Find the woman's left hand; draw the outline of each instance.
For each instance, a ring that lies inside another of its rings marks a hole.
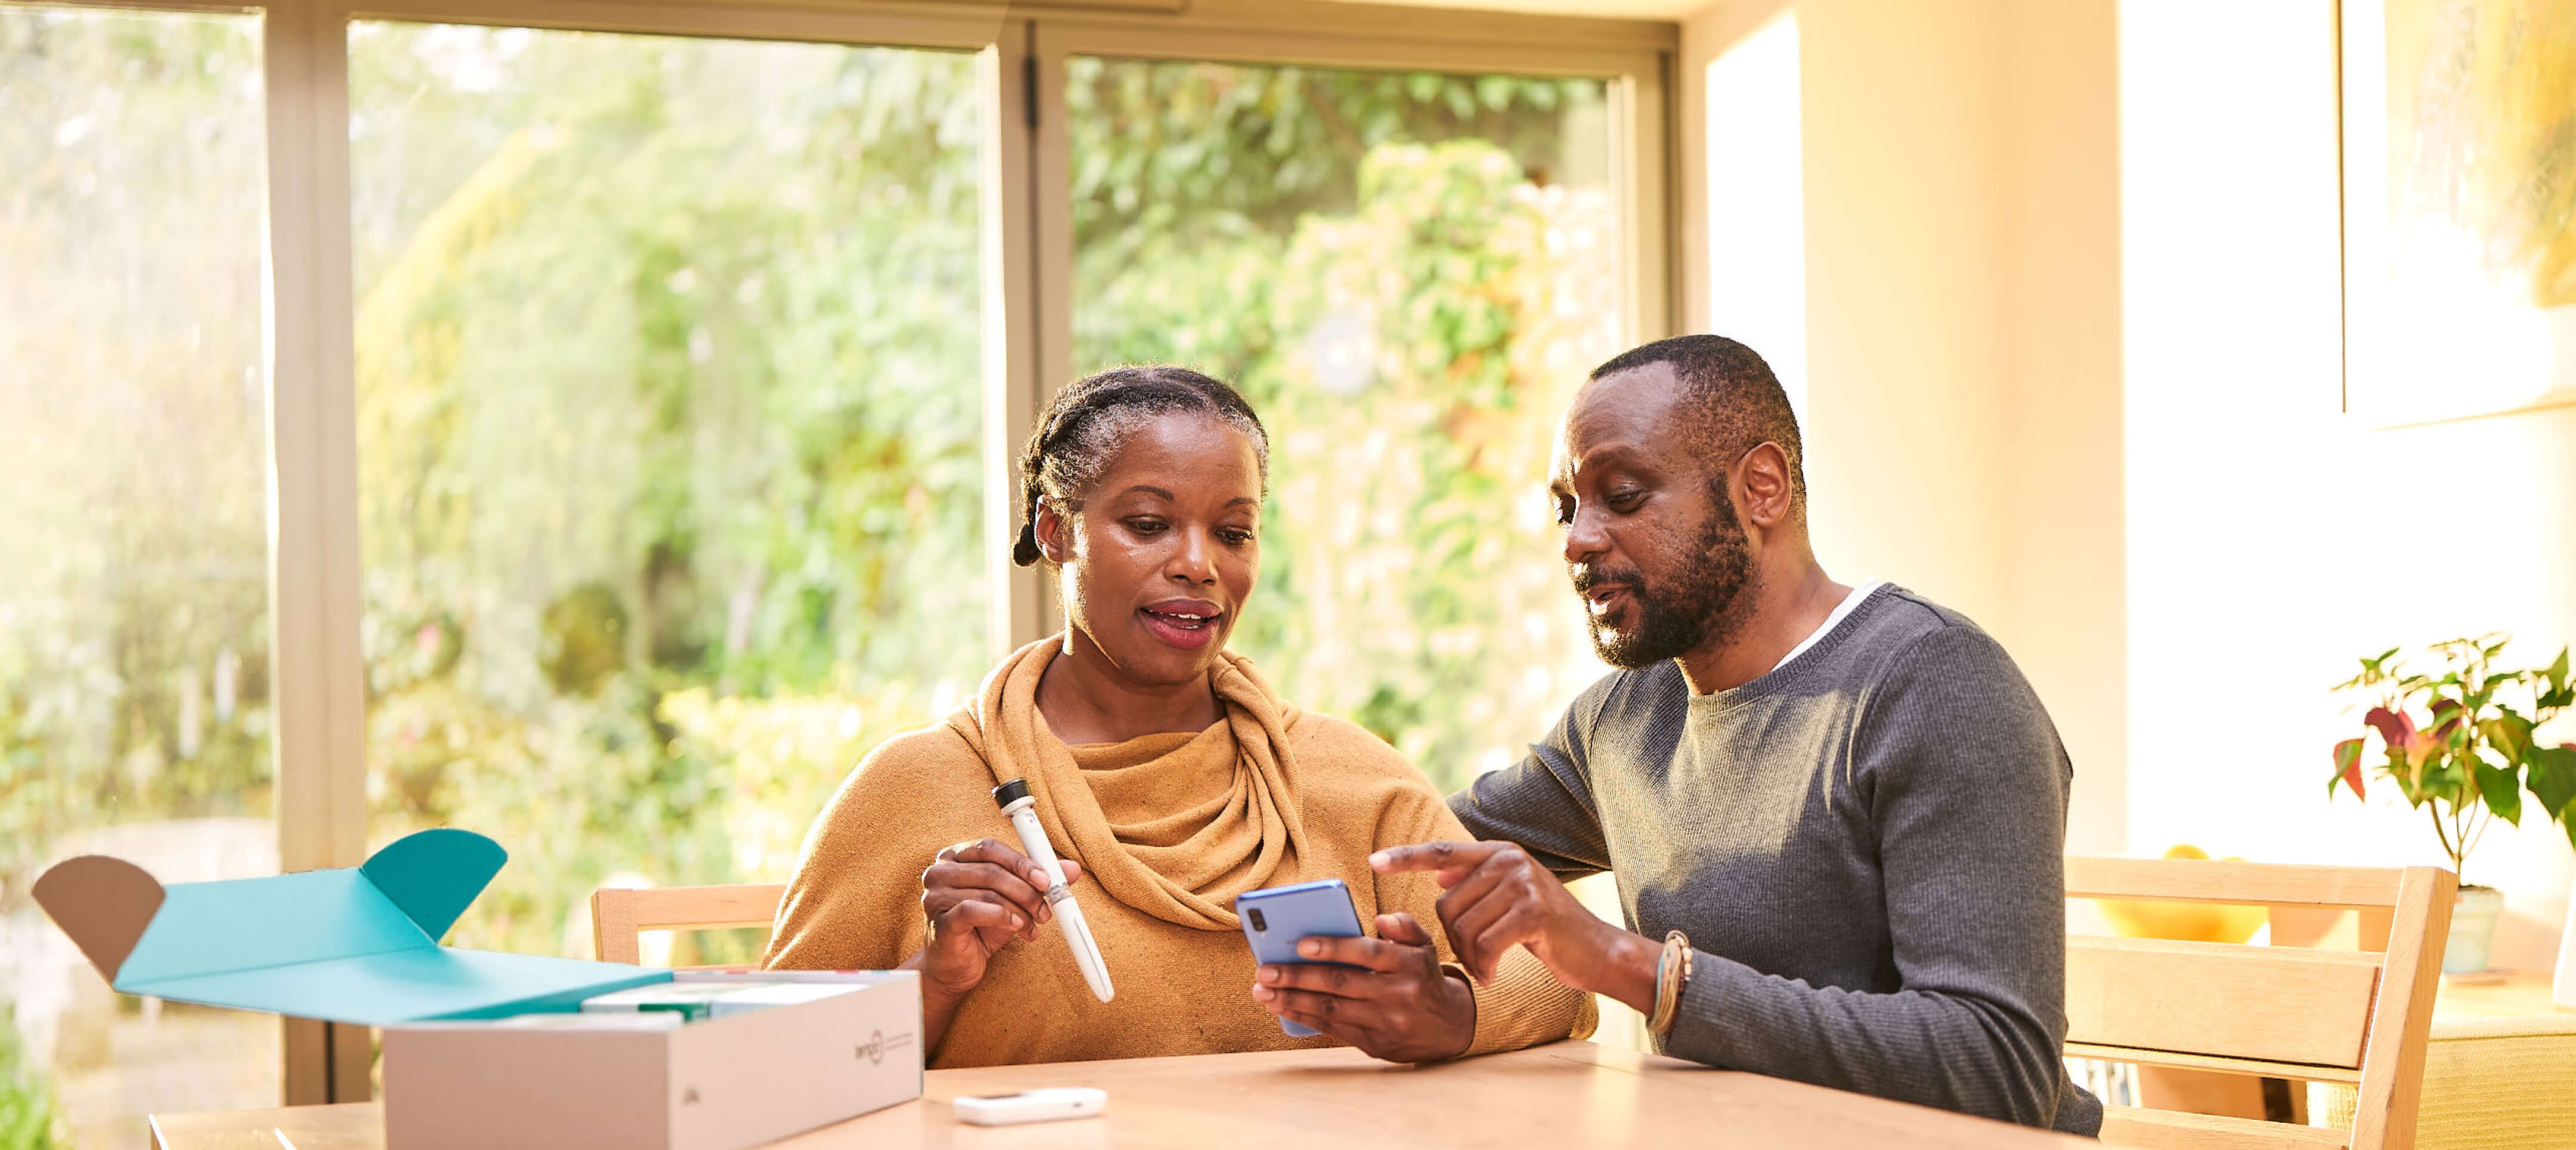
[[[1410,914],[1397,913],[1377,916],[1378,939],[1311,937],[1298,942],[1299,953],[1308,963],[1260,966],[1252,996],[1275,1015],[1316,1029],[1382,1060],[1425,1063],[1464,1054],[1475,1034],[1476,1005],[1469,985],[1441,969],[1430,935]]]

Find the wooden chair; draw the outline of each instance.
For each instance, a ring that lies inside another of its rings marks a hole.
[[[739,884],[733,885],[639,889],[602,888],[594,892],[591,903],[595,953],[601,961],[637,963],[640,957],[640,933],[649,930],[693,931],[771,926],[785,891],[785,884]]]
[[[2429,1028],[2456,880],[2439,868],[2363,869],[2206,861],[2070,858],[2066,860],[2067,896],[2258,905],[2274,907],[2276,924],[2285,910],[2357,909],[2363,950],[2328,950],[2069,935],[2067,967],[2068,1055],[2193,1070],[2356,1085],[2360,1103],[2350,1132],[2255,1120],[2110,1106],[2100,1137],[2114,1145],[2205,1150],[2276,1148],[2411,1150]]]

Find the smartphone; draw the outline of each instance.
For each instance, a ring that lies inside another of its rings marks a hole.
[[[951,1101],[960,1122],[982,1126],[999,1126],[1099,1116],[1105,1112],[1105,1092],[1095,1088],[1070,1087],[1037,1089],[1004,1095],[960,1096]]]
[[[1247,892],[1237,897],[1234,905],[1244,933],[1258,963],[1265,965],[1303,964],[1311,961],[1298,956],[1295,945],[1307,936],[1360,937],[1364,933],[1346,885],[1339,879],[1324,880]],[[1280,1026],[1290,1037],[1311,1037],[1320,1032],[1281,1017]]]

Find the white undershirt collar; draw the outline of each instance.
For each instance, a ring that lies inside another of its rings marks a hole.
[[[1770,671],[1776,672],[1787,666],[1828,634],[1855,610],[1858,605],[1884,584],[1884,580],[1865,580],[1852,588],[1815,629],[1780,659]]]

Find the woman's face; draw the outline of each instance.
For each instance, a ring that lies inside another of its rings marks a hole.
[[[1178,683],[1203,676],[1214,666],[1257,580],[1261,481],[1258,462],[1249,437],[1220,420],[1192,412],[1159,416],[1131,434],[1072,517],[1059,516],[1051,505],[1042,509],[1036,527],[1041,548],[1061,567],[1062,588],[1070,625],[1091,639],[1112,665],[1146,683]]]

